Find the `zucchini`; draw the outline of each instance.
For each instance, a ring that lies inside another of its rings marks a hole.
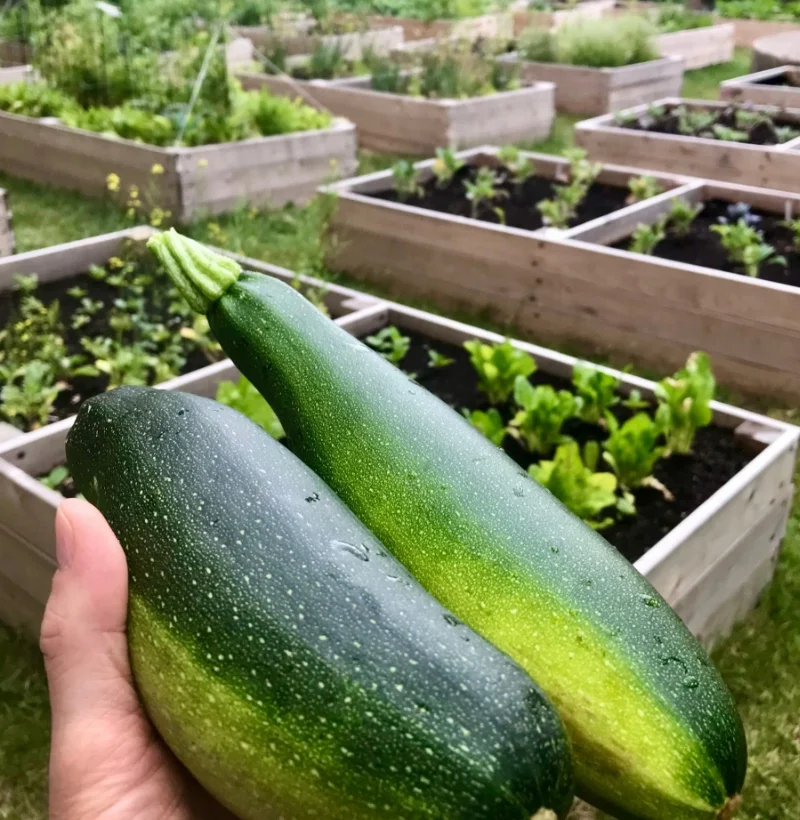
[[[571,757],[562,724],[543,694],[520,667],[466,627],[423,590],[320,479],[287,450],[241,414],[207,399],[141,387],[124,387],[83,403],[67,443],[68,464],[80,489],[104,513],[126,549],[130,574],[129,642],[135,678],[153,723],[179,758],[219,800],[243,818],[433,818],[437,820],[525,820],[545,806],[563,815],[571,801]]]
[[[284,425],[292,451],[311,467],[434,596],[466,623],[520,663],[543,688],[560,713],[573,743],[578,795],[618,816],[662,820],[705,820],[729,815],[744,781],[747,755],[744,731],[733,700],[704,650],[654,589],[615,549],[568,510],[461,416],[315,310],[298,293],[274,279],[248,271],[174,232],[153,237],[149,244],[192,305],[207,314],[212,331],[228,355],[273,407]]]

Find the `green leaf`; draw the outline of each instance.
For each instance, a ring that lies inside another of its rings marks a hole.
[[[216,397],[217,401],[234,409],[246,416],[277,440],[284,438],[285,432],[277,416],[269,404],[245,377],[241,376],[238,382],[224,381],[218,385]]]
[[[486,412],[478,410],[464,411],[465,415],[472,425],[497,446],[501,446],[508,431],[506,426],[499,412],[495,408],[491,408]]]
[[[534,388],[524,376],[517,376],[514,388],[514,398],[520,409],[511,422],[510,432],[530,451],[546,456],[564,439],[561,432],[564,423],[578,413],[581,407],[581,400],[566,390],[557,391],[549,385],[541,385]]]
[[[651,478],[655,464],[664,454],[665,448],[657,445],[661,432],[660,427],[647,413],[638,413],[621,425],[610,411],[607,415],[607,423],[610,434],[604,445],[603,459],[613,470],[623,488],[630,490],[641,486]]]
[[[465,342],[464,347],[470,355],[470,360],[478,376],[479,387],[486,394],[493,405],[502,404],[510,398],[518,376],[528,377],[536,371],[536,364],[533,358],[527,353],[517,348],[507,339],[501,343],[490,345],[474,340]]]

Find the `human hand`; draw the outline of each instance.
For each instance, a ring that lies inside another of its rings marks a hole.
[[[52,740],[50,762],[50,820],[189,820],[233,817],[200,788],[158,738],[141,705],[133,683],[126,638],[128,579],[126,558],[118,540],[99,511],[86,501],[68,500],[60,505],[56,518],[57,570],[42,625],[40,644],[45,660],[52,712]]]

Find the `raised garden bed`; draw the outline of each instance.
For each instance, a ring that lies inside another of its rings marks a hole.
[[[793,31],[800,31],[800,23],[785,21],[777,21],[750,19],[731,19],[723,18],[727,22],[733,23],[735,28],[735,46],[741,48],[752,48],[753,44],[759,39],[766,36]]]
[[[16,249],[15,237],[13,229],[13,221],[7,194],[4,189],[0,189],[0,257],[8,256],[14,254]]]
[[[646,525],[628,522],[606,533],[617,542],[707,646],[729,631],[733,624],[753,606],[772,576],[789,510],[798,431],[792,426],[713,402],[714,426],[705,431],[694,458],[684,458],[680,475],[673,483],[683,486],[674,513],[663,512],[663,505],[641,494],[639,500]],[[46,473],[63,460],[64,431],[53,431],[50,435],[0,449],[0,500],[13,502],[0,504],[4,526],[0,531],[2,579],[0,616],[36,632],[53,571],[52,526],[59,495],[41,485],[33,476]],[[339,321],[354,335],[362,338],[392,324],[411,337],[411,350],[402,367],[416,370],[420,383],[457,407],[479,405],[475,376],[460,345],[475,338],[490,344],[502,341],[501,336],[390,303],[375,305]],[[534,381],[560,387],[569,382],[576,360],[546,349],[514,342],[535,358],[538,368]],[[653,383],[612,371],[619,380],[622,395],[637,389],[644,401],[653,401]],[[429,365],[429,347],[456,360],[451,366],[434,368]],[[213,396],[216,381],[191,390]],[[685,481],[690,470],[694,481]]]
[[[68,416],[59,421],[0,443],[0,610],[0,620],[26,628],[33,634],[37,633],[54,568],[54,517],[61,496],[38,481],[64,460],[64,442],[75,416]],[[41,281],[58,287],[61,280],[73,280],[91,265],[102,265],[111,257],[122,253],[129,242],[141,243],[153,232],[147,228],[137,228],[23,254],[15,258],[14,263],[0,261],[0,283],[8,282],[14,274],[38,273]],[[302,277],[275,266],[235,257],[250,269],[259,270],[289,282],[299,281],[301,287],[324,290],[325,306],[342,323],[352,322],[356,332],[361,332],[357,312],[375,304],[375,300],[349,289]],[[228,359],[224,359],[160,384],[161,388],[214,396],[219,382],[239,379],[239,375]]]
[[[427,21],[415,18],[397,17],[385,15],[368,15],[367,20],[372,29],[390,26],[401,26],[405,42],[433,38],[439,39],[452,37],[461,40],[493,39],[498,38],[510,38],[513,34],[514,23],[513,16],[507,12],[500,12],[473,17],[452,20],[446,19]]]
[[[629,237],[640,223],[655,222],[671,205],[673,196],[748,202],[752,207],[772,213],[777,221],[800,214],[800,195],[676,178],[660,180],[666,192],[564,231],[542,230],[533,232],[493,223],[490,208],[480,221],[386,200],[392,185],[391,175],[383,172],[333,185],[340,200],[333,227],[340,241],[329,262],[335,268],[390,289],[393,293],[430,299],[445,308],[479,310],[540,340],[577,344],[604,354],[615,353],[661,372],[678,368],[692,350],[705,350],[712,356],[717,377],[722,383],[757,395],[774,395],[796,400],[800,397],[800,305],[795,303],[798,290],[788,284],[703,268],[694,262],[678,263],[608,247]],[[629,169],[607,168],[605,179],[623,186],[634,171]],[[786,230],[779,246],[796,263]],[[430,163],[420,163],[420,181],[431,177]],[[765,266],[765,275],[783,277],[787,270]],[[534,159],[541,174],[548,167],[544,159]]]
[[[617,111],[636,105],[679,94],[683,81],[684,66],[681,59],[668,57],[627,66],[612,68],[595,68],[554,63],[535,62],[521,59],[514,52],[499,58],[503,61],[519,63],[522,79],[529,82],[551,82],[555,84],[555,104],[558,111],[574,114],[600,114]]]
[[[681,31],[658,34],[655,39],[656,47],[661,55],[683,59],[685,70],[693,70],[731,61],[734,57],[735,39],[735,26],[731,23],[720,23],[715,25]]]
[[[724,81],[720,86],[720,97],[725,100],[746,101],[762,105],[770,105],[800,109],[800,67],[786,65],[750,74]]]
[[[125,186],[136,185],[158,206],[169,211],[181,222],[188,221],[199,211],[217,213],[231,210],[246,202],[257,205],[279,206],[291,201],[301,202],[312,196],[316,187],[331,176],[333,162],[339,175],[350,173],[357,166],[355,126],[343,120],[335,120],[329,128],[246,140],[241,142],[193,147],[156,147],[124,139],[117,139],[29,117],[0,112],[0,170],[37,182],[70,188],[95,197],[108,198],[108,176],[115,173]],[[154,177],[153,166],[160,166],[164,172]]]
[[[777,67],[785,64],[800,65],[800,27],[796,30],[773,34],[760,38],[753,43],[753,52],[752,69],[756,71]]]
[[[370,77],[327,81],[319,80],[305,82],[259,74],[243,74],[238,76],[246,89],[268,88],[273,93],[297,96],[300,88],[303,97],[356,124],[360,146],[378,151],[430,156],[438,147],[469,148],[489,142],[506,143],[543,139],[549,134],[554,116],[554,87],[552,83],[537,83],[517,89],[464,99],[428,99],[372,90]]]
[[[668,98],[648,106],[642,106],[580,122],[575,127],[575,142],[586,149],[592,157],[605,162],[620,162],[646,169],[652,168],[704,178],[753,186],[800,192],[800,156],[795,149],[800,146],[800,136],[775,144],[753,144],[724,139],[692,136],[641,129],[646,125],[651,128],[679,129],[679,118],[669,116],[679,105],[693,117],[707,115],[716,121],[731,109],[731,104],[722,102],[696,101]],[[763,106],[751,106],[750,112],[796,129],[800,127],[800,111],[780,111]],[[771,139],[769,126],[761,126],[757,132],[750,131],[750,139],[755,142]]]
[[[309,54],[320,46],[339,49],[346,59],[358,60],[367,51],[379,54],[387,54],[403,45],[404,39],[403,26],[390,24],[386,26],[365,31],[350,31],[332,34],[322,34],[311,31],[289,31],[275,30],[265,26],[236,27],[235,31],[241,36],[250,40],[255,48],[267,54],[276,48],[280,48],[287,56]]]

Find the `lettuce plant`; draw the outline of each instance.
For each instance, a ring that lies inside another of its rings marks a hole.
[[[514,389],[515,381],[519,376],[526,377],[532,375],[536,370],[536,363],[529,354],[513,346],[509,340],[489,346],[477,340],[464,342],[464,347],[470,355],[470,360],[478,375],[479,387],[487,396],[491,404],[495,405],[504,403],[509,399]]]
[[[743,268],[748,276],[758,277],[760,266],[765,263],[786,265],[786,258],[776,254],[773,246],[765,242],[763,233],[750,225],[743,219],[739,219],[736,223],[725,223],[711,226],[711,230],[719,235],[721,243],[727,252],[730,260]]]
[[[518,147],[511,145],[502,146],[498,151],[497,156],[500,161],[510,173],[512,181],[518,186],[524,185],[522,184],[535,174],[535,165],[528,157],[523,155]]]
[[[618,506],[617,487],[617,478],[610,472],[594,472],[593,468],[584,462],[593,460],[589,452],[582,459],[578,444],[573,441],[568,441],[558,446],[553,461],[542,461],[529,467],[528,471],[533,478],[548,490],[572,512],[596,530],[604,529],[614,523],[614,516],[602,513],[614,510]],[[589,442],[586,450],[592,449],[588,446],[597,443]]]
[[[692,205],[679,197],[673,200],[671,208],[667,216],[667,222],[669,227],[676,236],[681,237],[686,237],[694,220],[703,209],[703,203],[699,203]]]
[[[477,170],[473,180],[464,180],[465,197],[471,202],[471,217],[476,219],[482,205],[492,203],[499,199],[507,197],[509,193],[498,186],[503,182],[501,176],[488,166],[481,166]]]
[[[546,456],[563,440],[562,429],[564,423],[578,413],[581,403],[577,397],[568,391],[564,390],[556,391],[551,385],[539,385],[534,388],[525,376],[517,376],[514,386],[514,401],[520,408],[512,420],[509,432],[516,438],[531,452]]]
[[[465,164],[464,160],[456,156],[450,148],[440,148],[436,148],[436,158],[432,164],[431,169],[437,181],[437,187],[444,188],[451,182],[457,171],[461,169]]]
[[[578,362],[573,366],[572,382],[577,394],[581,401],[580,418],[588,423],[605,425],[605,412],[620,401],[617,391],[619,384],[619,379],[585,362]]]
[[[43,361],[32,360],[17,370],[10,381],[4,385],[0,391],[0,399],[3,415],[13,422],[19,421],[32,428],[43,426],[47,423],[58,395],[66,388],[66,383],[57,381],[54,369]]]
[[[639,223],[633,232],[629,243],[628,250],[634,253],[650,255],[654,252],[656,246],[665,239],[666,233],[667,215],[663,215],[655,223],[651,225],[643,223]]]
[[[696,430],[711,423],[713,414],[710,404],[715,392],[715,381],[707,353],[695,352],[690,355],[685,367],[672,376],[664,379],[656,385],[655,392],[658,403],[656,414],[656,421],[666,437],[666,445],[669,453],[690,454]]]
[[[432,348],[428,348],[428,365],[432,368],[438,369],[446,367],[454,363],[454,359],[447,356]]]
[[[479,410],[465,411],[465,416],[474,427],[497,446],[502,446],[504,440],[508,432],[507,427],[497,409],[491,408],[486,412]]]
[[[257,424],[275,439],[280,440],[285,437],[285,432],[275,412],[269,404],[245,377],[241,376],[237,382],[223,381],[218,386],[215,400],[238,411]]]
[[[398,366],[408,353],[410,346],[410,341],[409,337],[405,336],[394,326],[389,326],[380,330],[377,334],[369,336],[366,340],[369,345],[379,352],[390,362]]]
[[[402,158],[391,167],[394,187],[399,199],[403,201],[416,197],[421,197],[424,191],[418,181],[417,171],[413,162]]]
[[[629,195],[625,201],[629,204],[643,201],[653,197],[663,192],[663,188],[660,182],[653,177],[648,175],[644,175],[637,177],[631,177],[628,182]]]
[[[671,494],[653,475],[654,466],[665,453],[665,447],[657,445],[661,434],[660,426],[646,413],[638,413],[621,425],[612,413],[608,413],[606,418],[610,435],[603,445],[603,459],[612,469],[623,489],[632,490],[644,486],[650,486],[660,490],[667,498],[671,498]]]

